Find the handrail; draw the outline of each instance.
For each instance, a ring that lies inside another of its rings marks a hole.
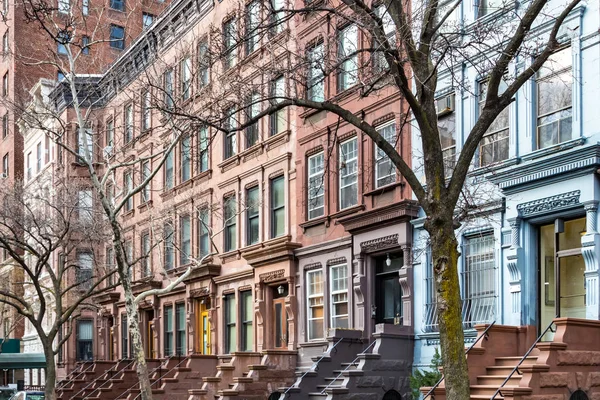
[[[159,377],[152,382],[151,381],[150,387],[152,387],[155,383],[160,382],[162,382],[162,378],[166,376],[169,372],[178,367],[190,358],[190,355],[186,355],[182,360],[181,358],[178,364],[177,364],[173,367],[167,370],[164,375],[161,375],[160,366],[158,367],[159,369]],[[178,355],[171,356],[167,359],[169,360],[175,357],[181,357],[182,355],[180,354]],[[141,393],[140,393],[132,400],[134,400],[138,399],[141,395]]]
[[[373,340],[369,346],[364,349],[363,350],[351,363],[334,378],[320,393],[320,394],[324,394],[326,390],[327,389],[339,378],[343,375],[344,372],[348,370],[351,366],[355,364],[358,359],[359,359],[361,354],[365,354],[376,342],[376,340]]]
[[[552,327],[555,323],[554,319],[546,328],[537,339],[513,369],[511,372],[500,386],[492,396],[489,400],[494,400],[497,395],[501,393],[502,389],[511,378],[516,371],[521,375],[519,368],[525,360],[541,340],[546,333],[550,330],[553,332]]]
[[[109,371],[111,371],[111,367],[102,374],[92,381],[78,392],[70,398],[76,397],[81,393],[88,389],[89,387],[99,380],[102,376],[107,375],[108,375]],[[122,368],[118,371],[116,372],[118,373],[122,371],[126,368],[130,366],[134,361],[131,361],[131,362]],[[104,382],[101,386],[95,389],[101,389],[104,384]],[[90,396],[84,396],[83,399],[84,399]],[[115,368],[118,364],[118,361],[115,365]],[[106,381],[113,379],[111,378]]]
[[[292,388],[296,388],[299,387],[294,384],[297,382],[301,382],[304,377],[310,372],[312,372],[316,370],[320,361],[324,359],[327,355],[331,354],[331,352],[340,342],[344,340],[344,338],[340,338],[327,352],[323,353],[323,354],[303,375],[298,379],[296,381],[293,385],[287,388],[286,390],[283,394],[284,398]]]
[[[173,355],[166,358],[162,361],[161,361],[157,367],[148,372],[148,376],[156,371],[161,369],[163,364],[168,364],[168,363],[171,359],[175,357],[175,355]],[[131,386],[126,389],[118,396],[114,398],[119,399],[124,395],[130,390],[139,385],[138,381]]]
[[[65,383],[61,385],[56,388],[56,390],[60,390],[64,389],[65,385],[69,382],[71,382],[76,379],[81,375],[88,371],[90,369],[94,366],[94,362],[90,362],[90,365],[84,370],[79,371],[77,374],[69,378],[66,378],[62,381],[60,381]],[[86,363],[82,363],[83,366]]]
[[[477,338],[475,342],[471,344],[471,346],[466,350],[465,354],[468,354],[471,349],[483,338],[487,340],[489,336],[488,333],[489,329],[493,327],[494,326],[496,321],[495,320],[489,325],[488,325],[481,335]],[[443,375],[430,390],[424,395],[423,400],[424,400],[431,396],[434,398],[433,393],[435,389],[439,386],[444,379]]]

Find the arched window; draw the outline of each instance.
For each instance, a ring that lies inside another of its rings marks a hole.
[[[587,400],[589,399],[585,392],[584,392],[581,390],[577,390],[571,394],[570,399],[571,400]]]
[[[402,396],[397,391],[392,389],[392,390],[387,391],[384,395],[382,400],[402,400]]]

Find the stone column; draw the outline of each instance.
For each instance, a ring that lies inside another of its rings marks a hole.
[[[364,272],[364,260],[361,254],[355,256],[353,263],[353,285],[355,304],[355,311],[354,328],[365,331],[366,325],[366,319],[371,317],[367,313],[364,296],[365,292],[366,278]]]
[[[509,288],[511,304],[511,312],[513,315],[513,321],[510,322],[517,325],[521,324],[520,312],[521,314],[521,270],[519,261],[522,257],[523,248],[520,245],[520,236],[521,220],[519,216],[508,220],[512,230],[511,237],[511,247],[506,251],[507,267],[509,274]]]
[[[586,289],[586,318],[596,320],[600,318],[599,299],[600,288],[599,285],[599,259],[597,253],[600,249],[600,235],[597,230],[598,225],[597,221],[598,215],[598,201],[589,201],[584,203],[584,207],[586,212],[586,234],[582,236],[581,240],[582,248],[582,255],[584,259],[586,269],[584,273]]]
[[[402,310],[403,314],[402,325],[408,326],[412,326],[412,309],[413,305],[412,296],[413,271],[412,264],[411,245],[403,245],[402,247],[404,264],[399,271],[399,281],[402,291]]]

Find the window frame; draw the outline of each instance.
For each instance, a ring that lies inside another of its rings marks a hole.
[[[110,9],[118,11],[125,12],[126,7],[125,0],[109,0],[109,7]]]
[[[124,120],[124,144],[130,144],[134,139],[134,114],[133,103],[131,102],[126,104],[124,108],[124,112],[123,116]]]
[[[255,185],[246,189],[246,245],[249,246],[258,243],[260,240],[260,207],[259,203],[260,197],[260,193],[259,186]],[[253,237],[252,232],[252,223],[256,221],[258,225],[257,233],[255,238]],[[256,194],[256,203],[254,203],[252,198],[251,198],[254,193]]]
[[[76,350],[76,361],[91,361],[94,359],[93,344],[93,334],[94,330],[93,323],[92,319],[81,318],[83,319],[77,319],[76,324],[77,322],[76,343],[77,341]],[[83,323],[89,324],[89,329],[91,333],[91,339],[80,339],[81,333],[80,328]],[[89,353],[89,358],[82,355],[82,349],[81,347],[82,343],[87,343],[89,347],[85,352],[87,356]]]
[[[179,243],[180,247],[179,258],[179,262],[180,266],[190,264],[189,257],[192,256],[192,225],[191,216],[188,214],[184,214],[179,217]]]
[[[174,327],[175,335],[175,355],[180,356],[187,354],[186,341],[186,310],[185,303],[181,302],[179,303],[175,303],[175,323]]]
[[[142,189],[140,192],[141,200],[140,204],[144,204],[151,201],[151,186],[152,180],[150,180]],[[147,160],[142,162],[141,167],[141,176],[142,182],[146,180],[152,173],[151,166],[151,160]]]
[[[192,138],[190,135],[186,135],[181,139],[180,146],[180,166],[180,183],[186,182],[192,178]]]
[[[337,92],[340,93],[356,85],[358,81],[358,52],[360,45],[359,31],[357,25],[352,23],[338,29],[336,42],[337,48],[337,54],[340,66],[337,75]],[[346,37],[350,30],[356,30],[355,37],[354,49],[350,51],[346,47],[346,40],[351,41]],[[354,64],[354,76],[352,76],[352,72],[348,70],[348,64]],[[356,53],[349,56],[345,53]]]
[[[245,9],[245,22],[244,26],[245,30],[245,55],[247,56],[254,52],[254,51],[258,49],[260,42],[260,37],[254,32],[260,24],[261,4],[258,0],[253,0],[246,4]],[[257,17],[256,22],[253,17]],[[255,7],[258,10],[254,10]]]
[[[373,142],[374,148],[374,157],[375,183],[374,188],[377,189],[396,183],[396,168],[391,160],[383,150],[379,148],[375,142]],[[396,149],[396,137],[397,133],[396,122],[397,121],[393,120],[376,127],[376,130],[382,137],[384,139]],[[387,162],[391,166],[388,175],[379,176],[379,165]],[[391,138],[393,142],[390,141],[390,137],[386,137],[382,132],[391,126],[393,131]],[[383,180],[382,184],[379,183]]]
[[[171,149],[166,156],[166,159],[164,165],[164,191],[169,190],[175,187],[175,154],[174,149]]]
[[[163,349],[165,357],[173,356],[175,354],[174,337],[174,309],[173,304],[166,304],[163,308],[164,325],[163,330],[164,334],[164,338]]]
[[[179,67],[179,88],[181,97],[183,101],[190,99],[192,95],[192,58],[188,55],[183,58],[180,62]]]
[[[285,175],[281,175],[270,179],[270,238],[272,239],[283,236],[287,233],[286,224],[286,179]],[[282,195],[283,197],[281,202],[277,204],[277,200],[274,195],[275,193],[275,185],[279,184],[281,184]],[[283,222],[283,230],[280,232],[277,231],[278,222]],[[283,218],[283,221],[279,221],[279,218]]]
[[[224,133],[224,152],[223,161],[233,157],[237,155],[237,131],[232,131]],[[225,128],[228,130],[237,127],[237,121],[235,117],[235,107],[229,107],[225,112]]]
[[[325,165],[324,161],[325,159],[324,150],[307,157],[307,220],[319,218],[325,215],[325,182],[326,184],[325,175]],[[320,172],[313,172],[312,161],[318,157],[321,158],[320,166],[321,166]],[[313,182],[316,182],[316,178],[320,178],[320,187],[315,191],[313,186]],[[315,199],[322,198],[322,204],[317,207],[312,207],[311,205],[316,203]],[[320,213],[310,214],[319,209],[323,209]],[[316,193],[316,195],[311,195],[311,193]]]
[[[119,25],[111,24],[110,27],[110,34],[109,43],[111,48],[121,50],[125,50],[125,28]],[[116,33],[118,32],[122,33],[122,36],[117,36]],[[113,1],[115,0],[110,0]]]
[[[478,167],[485,167],[505,160],[509,158],[510,132],[510,114],[509,110],[510,106],[508,106],[499,113],[490,127],[483,136],[478,146],[478,160],[477,158]],[[493,161],[484,163],[483,157],[484,155],[483,147],[490,144],[494,147],[497,146],[498,142],[505,140],[507,142],[506,149],[507,153],[505,158],[496,158],[495,152],[492,152]],[[488,80],[483,80],[478,82],[478,100],[477,104],[478,116],[480,116],[485,105],[486,99],[486,87],[488,83]],[[490,130],[503,113],[506,113],[507,124],[503,127],[494,130]],[[505,133],[505,137],[502,137],[489,143],[484,143],[487,139],[498,136]]]
[[[175,251],[174,247],[175,235],[175,230],[173,226],[172,222],[168,221],[163,226],[163,266],[166,271],[172,271],[175,267]]]
[[[148,88],[142,92],[141,101],[142,110],[141,117],[142,127],[142,132],[145,132],[151,129],[152,125],[152,103],[151,92]]]
[[[307,312],[306,316],[307,318],[307,340],[309,341],[322,340],[325,336],[324,329],[325,318],[324,287],[325,285],[323,269],[319,267],[319,269],[310,270],[306,271],[306,298]],[[320,273],[320,281],[321,291],[317,292],[311,293],[311,277]],[[323,328],[321,332],[313,332],[311,322],[322,320],[322,328]],[[311,318],[312,310],[314,308],[316,309],[321,308],[322,317],[315,317]],[[311,299],[321,299],[321,302],[311,306]]]
[[[271,137],[286,131],[287,127],[286,112],[286,107],[269,114],[269,133]],[[285,97],[286,93],[286,80],[284,76],[280,75],[271,81],[270,90],[271,100],[271,104],[275,105],[284,100],[275,97]]]
[[[151,266],[151,254],[152,248],[150,231],[143,231],[141,235],[140,242],[141,257],[140,261],[141,277],[147,277],[152,275]]]
[[[123,179],[124,186],[127,191],[124,195],[124,196],[128,196],[131,191],[132,191],[134,186],[133,181],[133,172],[130,170],[128,170],[124,172]],[[133,210],[134,206],[134,196],[129,196],[125,204],[125,212],[128,212]]]
[[[349,289],[348,280],[348,263],[336,264],[329,266],[329,285],[330,323],[330,328],[349,328],[349,297],[348,293]],[[334,283],[336,283],[333,277],[334,276],[333,271],[344,267],[345,274],[341,281],[345,283],[345,288],[334,290]],[[346,303],[346,314],[336,314],[336,304],[343,304]],[[334,321],[338,318],[344,318],[345,316],[346,326],[338,326]],[[335,301],[334,299],[336,295],[344,294],[345,292],[346,296],[345,301]]]
[[[237,195],[233,194],[228,196],[223,199],[224,215],[224,251],[227,252],[237,250],[237,207],[236,196]]]
[[[206,126],[202,126],[198,128],[198,136],[197,134],[198,142],[198,161],[197,168],[199,173],[201,173],[209,170],[209,139],[210,141],[209,128]]]
[[[244,290],[239,292],[240,301],[241,337],[240,343],[241,347],[240,351],[252,352],[254,348],[253,316],[254,310],[252,298],[252,290]],[[247,302],[249,296],[249,305]]]
[[[210,240],[210,215],[208,206],[202,206],[198,211],[198,252],[200,260],[204,256],[209,254],[211,245]],[[206,243],[206,249],[204,249],[204,243]],[[206,221],[203,221],[203,218],[206,218]]]
[[[235,293],[228,293],[223,295],[223,301],[225,306],[224,319],[224,354],[230,354],[237,351],[237,345],[238,345],[236,332],[237,328],[237,319],[236,298]]]
[[[358,168],[360,151],[358,146],[359,146],[358,138],[355,136],[340,143],[338,147],[338,167],[339,173],[338,184],[339,188],[338,193],[339,198],[338,205],[338,210],[343,210],[360,204],[359,197],[359,187],[358,183],[359,173]],[[342,194],[343,190],[356,185],[355,193],[356,191],[356,203],[343,205],[342,198],[343,198]],[[342,148],[353,140],[355,143],[355,150],[356,155],[352,158],[343,160]],[[347,167],[351,163],[356,163],[355,172],[351,174],[342,174],[342,169]],[[342,183],[342,178],[352,177],[350,176],[355,176],[354,182],[344,185]],[[344,168],[341,164],[345,164]]]
[[[325,101],[325,84],[326,82],[324,73],[321,65],[316,65],[322,63],[325,57],[324,48],[324,42],[320,41],[306,49],[307,59],[309,64],[307,74],[307,98],[312,101],[321,102]]]
[[[223,22],[222,30],[223,36],[223,45],[224,43],[223,58],[224,70],[226,71],[234,67],[237,63],[237,25],[237,21],[235,17],[230,18]]]

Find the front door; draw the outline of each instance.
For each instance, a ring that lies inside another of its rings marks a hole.
[[[108,356],[108,360],[113,360],[115,359],[114,348],[114,334],[113,325],[114,325],[112,317],[109,317],[107,322],[108,330],[108,353],[107,351]]]
[[[207,305],[207,298],[202,298],[204,299],[197,300],[196,307],[197,312],[196,317],[197,347],[197,351],[201,353],[206,355],[211,354],[210,339],[210,326],[208,310]]]
[[[152,328],[154,316],[154,312],[155,311],[151,310],[146,312],[146,333],[145,337],[146,347],[146,353],[149,358],[155,358],[154,341],[153,329]]]
[[[288,328],[287,313],[285,307],[285,298],[283,297],[273,299],[274,332],[274,349],[286,349],[288,340]]]
[[[585,264],[581,252],[581,237],[585,232],[586,222],[584,218],[567,221],[557,220],[552,224],[545,225],[540,227],[540,280],[541,284],[540,301],[540,329],[544,330],[552,321],[556,317],[586,318],[586,310]],[[543,339],[548,340],[553,340],[553,335],[551,331]]]
[[[403,264],[403,257],[390,254],[382,257],[376,258],[376,291],[375,295],[376,311],[376,323],[402,324],[402,296],[398,272]]]

